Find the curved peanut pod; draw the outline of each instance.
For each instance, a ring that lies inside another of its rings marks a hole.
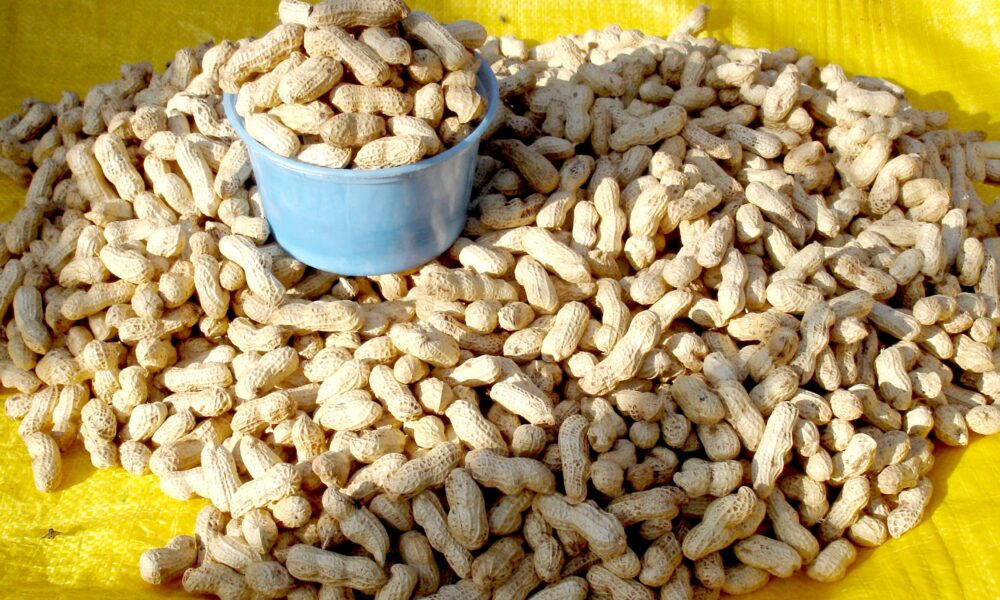
[[[446,442],[437,446],[424,455],[409,461],[389,476],[386,481],[384,486],[386,493],[405,498],[414,496],[429,487],[435,487],[441,485],[450,472],[461,461],[461,450],[457,444]]]
[[[429,491],[425,491],[415,497],[413,501],[413,512],[415,521],[424,529],[428,541],[432,547],[442,553],[450,566],[460,577],[467,578],[471,575],[472,563],[472,555],[458,543],[449,530],[443,509],[438,498]]]
[[[420,11],[413,11],[402,20],[402,27],[407,36],[416,39],[434,52],[449,71],[460,71],[470,57],[465,48],[451,34],[448,30],[427,13]]]
[[[465,458],[465,464],[477,482],[485,486],[496,488],[508,495],[516,495],[527,489],[542,494],[552,494],[555,489],[555,478],[551,471],[542,463],[536,460],[522,457],[508,458],[487,449],[469,451]]]
[[[620,555],[628,549],[624,528],[617,518],[586,503],[582,503],[574,506],[566,502],[565,498],[558,494],[538,495],[533,502],[533,508],[554,528],[572,531],[584,537],[587,541],[590,550],[602,558],[609,559]]]
[[[297,544],[289,550],[285,565],[291,575],[297,579],[351,588],[366,594],[375,594],[386,583],[387,578],[382,568],[369,558],[345,556],[303,544]]]
[[[761,496],[765,498],[769,495],[777,479],[784,467],[786,454],[791,449],[793,442],[793,431],[795,422],[798,416],[798,410],[791,401],[780,403],[770,415],[765,426],[765,430],[751,464],[751,475],[755,491]]]

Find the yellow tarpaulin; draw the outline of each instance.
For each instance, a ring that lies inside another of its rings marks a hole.
[[[1000,75],[1000,3],[995,0],[952,2],[941,0],[855,0],[829,1],[755,0],[715,2],[708,31],[730,43],[774,48],[791,45],[823,62],[840,62],[849,72],[883,76],[904,85],[919,108],[948,110],[956,128],[986,130],[992,139],[1000,139]],[[66,477],[61,491],[47,495],[36,492],[31,482],[30,465],[13,423],[0,416],[0,571],[0,598],[45,597],[80,599],[184,597],[178,588],[154,588],[139,580],[136,565],[139,554],[179,533],[190,533],[201,502],[176,502],[161,495],[154,477],[132,478],[120,470],[95,471],[79,446],[64,461]],[[0,116],[15,109],[29,95],[55,102],[63,88],[84,92],[92,85],[116,78],[119,63],[150,61],[160,70],[176,49],[210,39],[235,38],[262,33],[274,25],[276,1],[252,0],[50,0],[45,2],[5,0],[0,3]],[[800,576],[773,584],[749,597],[756,600],[790,598],[862,600],[991,599],[1000,597],[1000,465],[1000,438],[975,439],[971,448],[942,450],[932,473],[935,489],[928,519],[916,529],[874,551],[863,551],[848,578],[835,585],[817,585]],[[476,19],[497,35],[509,33],[538,41],[611,23],[665,34],[696,2],[658,0],[443,0],[410,2],[444,20]],[[8,219],[22,199],[19,189],[0,177],[0,220]]]

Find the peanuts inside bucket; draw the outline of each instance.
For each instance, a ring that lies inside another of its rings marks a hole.
[[[909,532],[928,515],[936,445],[959,446],[1000,431],[997,325],[1000,321],[1000,206],[983,202],[977,184],[1000,182],[1000,142],[948,127],[948,114],[912,106],[897,83],[856,75],[789,47],[773,51],[732,46],[704,34],[710,9],[699,6],[664,37],[612,26],[531,46],[467,20],[445,23],[398,0],[281,0],[275,28],[259,37],[180,50],[162,74],[145,64],[123,66],[120,79],[51,104],[34,100],[0,122],[0,172],[25,185],[25,205],[2,229],[0,384],[17,392],[5,398],[42,493],[64,488],[63,455],[80,442],[94,467],[157,477],[163,494],[181,500],[207,499],[194,527],[137,557],[144,581],[226,599],[291,598],[701,599],[749,593],[797,573],[835,588],[859,553]],[[257,156],[363,180],[440,164],[448,152],[468,152],[468,181],[456,179],[458,227],[436,255],[400,272],[354,277],[310,266],[282,241],[284,223],[267,196]]]

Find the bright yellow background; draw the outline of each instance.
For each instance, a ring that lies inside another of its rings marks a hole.
[[[986,130],[992,139],[1000,139],[1000,76],[1000,1],[830,0],[715,1],[708,30],[726,41],[769,48],[792,45],[824,62],[840,62],[849,72],[883,76],[905,85],[919,108],[949,110],[955,127]],[[33,490],[29,461],[12,422],[0,417],[0,598],[54,597],[80,599],[185,597],[177,588],[152,588],[138,579],[136,561],[141,551],[180,533],[190,533],[200,503],[181,503],[162,496],[152,475],[137,480],[118,470],[95,472],[79,447],[64,462],[68,476],[63,491],[46,496]],[[116,77],[119,63],[149,61],[161,70],[177,48],[194,45],[208,38],[234,38],[262,33],[273,25],[276,2],[253,0],[0,0],[0,116],[17,108],[22,98],[33,95],[54,102],[63,88],[84,92],[90,86]],[[991,599],[1000,596],[1000,484],[1000,439],[977,440],[968,450],[943,450],[933,473],[935,492],[930,518],[915,530],[873,552],[863,551],[851,574],[838,585],[816,585],[801,577],[776,583],[752,596],[755,600],[807,597],[811,600]],[[462,2],[441,0],[410,2],[444,20],[475,18],[496,34],[510,33],[538,41],[612,22],[664,35],[696,3],[691,0],[477,0]],[[0,219],[9,218],[22,198],[16,188],[0,176]],[[49,528],[61,533],[47,540]]]

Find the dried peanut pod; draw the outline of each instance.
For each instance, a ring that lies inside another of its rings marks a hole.
[[[744,564],[764,570],[778,577],[788,577],[802,566],[802,559],[795,550],[787,544],[761,535],[754,535],[735,544],[734,549],[737,556]]]
[[[674,381],[670,389],[671,397],[688,419],[697,424],[704,425],[711,425],[724,418],[725,412],[723,405],[717,396],[707,386],[701,379],[693,376],[683,376]]]
[[[245,574],[247,585],[256,592],[271,597],[288,594],[295,587],[295,581],[282,564],[275,561],[260,561],[248,565]]]
[[[183,573],[182,584],[185,591],[189,593],[234,594],[247,594],[252,593],[241,574],[221,563],[207,563],[197,567],[190,568]]]
[[[548,159],[529,147],[519,140],[508,139],[491,141],[491,146],[498,153],[514,168],[518,171],[535,191],[544,194],[550,193],[558,187],[560,180],[559,172]]]
[[[183,574],[185,570],[194,566],[198,555],[198,550],[195,538],[188,536],[178,536],[171,539],[164,547],[151,549],[142,553],[139,560],[139,568],[142,579],[147,582],[156,585],[165,583]]]
[[[449,71],[458,71],[466,64],[469,56],[462,44],[456,40],[448,30],[427,13],[420,11],[413,11],[402,20],[402,28],[406,35],[415,39],[435,53]]]
[[[60,450],[56,442],[51,435],[37,431],[22,437],[31,458],[34,481],[37,489],[42,492],[51,492],[61,483],[63,473]]]
[[[760,502],[750,488],[741,487],[737,492],[712,501],[707,507],[702,521],[689,531],[682,544],[682,549],[685,556],[692,560],[697,560],[713,552],[726,547],[735,540],[740,525],[752,520],[753,513]]]
[[[312,56],[283,76],[278,86],[278,97],[286,104],[304,104],[315,100],[332,89],[339,82],[344,71],[339,61],[325,56]],[[341,55],[340,59],[352,66],[345,56]],[[383,80],[371,85],[380,85]]]
[[[301,477],[292,465],[285,463],[278,463],[271,467],[260,477],[248,482],[243,483],[235,492],[230,499],[231,512],[234,518],[241,516],[254,509],[259,508],[293,495],[298,492],[301,481]]]
[[[345,587],[369,594],[375,594],[386,583],[387,578],[382,569],[371,559],[363,557],[348,557],[302,544],[296,544],[288,550],[285,566],[290,574],[297,579]]]
[[[309,22],[312,27],[321,27],[334,26],[346,28],[363,27],[388,27],[396,24],[409,14],[409,10],[404,2],[400,0],[379,0],[373,1],[355,0],[346,1],[325,1],[314,6],[309,17]]]
[[[435,487],[442,484],[450,471],[460,460],[459,448],[456,444],[448,443],[443,443],[430,450],[427,454],[409,461],[387,479],[384,487],[389,494],[405,498],[415,496],[428,487]]]
[[[456,114],[460,123],[470,123],[479,119],[487,112],[487,102],[474,88],[458,85],[450,85],[445,88],[445,105],[448,110]]]
[[[409,65],[412,57],[412,50],[408,42],[391,34],[389,30],[381,27],[366,27],[359,35],[359,40],[373,49],[383,61],[391,65]]]
[[[378,365],[372,368],[369,382],[375,396],[384,403],[391,414],[398,420],[404,422],[418,418],[422,414],[422,410],[416,399],[407,387],[396,380],[391,369],[384,365]]]
[[[550,399],[536,386],[529,381],[516,380],[502,381],[490,388],[489,393],[490,398],[514,414],[526,419],[532,424],[541,426],[550,425],[555,422]]]
[[[441,123],[443,118],[445,106],[445,97],[441,86],[434,82],[425,84],[415,92],[413,98],[413,115],[427,122],[432,127],[438,127]]]
[[[404,564],[395,564],[390,567],[390,575],[385,585],[375,596],[376,600],[395,600],[409,598],[413,593],[418,583],[418,573],[415,568]]]
[[[301,147],[301,143],[297,134],[279,121],[277,117],[267,114],[253,114],[246,121],[247,132],[263,145],[276,153],[286,157],[292,157],[296,155]]]
[[[833,582],[842,578],[845,574],[847,569],[854,561],[856,557],[856,550],[849,540],[837,539],[832,542],[820,552],[816,558],[808,567],[806,573],[812,579],[823,582]]]
[[[43,355],[47,353],[52,343],[52,337],[44,321],[42,296],[37,288],[21,284],[14,293],[12,302],[14,322],[27,349],[37,354]]]
[[[468,452],[465,459],[466,467],[477,481],[484,486],[497,488],[508,495],[518,494],[526,489],[542,493],[552,493],[555,488],[555,480],[548,468],[538,461],[526,458],[508,458],[488,449],[479,449]]]
[[[294,51],[271,70],[265,73],[255,80],[242,86],[237,96],[237,112],[244,118],[258,109],[265,109],[275,107],[281,104],[281,100],[278,94],[278,88],[284,75],[288,73],[300,65],[307,59],[306,55],[299,51]],[[248,105],[241,112],[241,101]],[[309,40],[307,35],[304,40]]]
[[[428,541],[432,547],[442,553],[450,566],[460,577],[467,577],[471,576],[472,556],[466,549],[460,546],[449,530],[444,512],[436,496],[426,490],[414,498],[413,503],[414,520],[426,531]]]
[[[549,525],[560,530],[564,529],[577,533],[586,539],[591,551],[604,558],[612,558],[621,554],[626,550],[626,542],[622,525],[616,518],[588,504],[570,505],[559,495],[537,495],[532,508],[541,515]]]
[[[145,183],[142,177],[136,170],[129,159],[125,144],[120,138],[110,134],[105,134],[97,138],[94,144],[94,154],[103,171],[105,176],[115,187],[120,197],[127,200],[131,200],[145,190]]]
[[[389,87],[369,87],[353,84],[342,83],[334,87],[330,95],[330,100],[334,107],[345,113],[364,113],[375,114],[379,113],[389,116],[399,116],[409,114],[413,108],[414,101],[412,96]]]
[[[441,152],[443,148],[442,143],[433,127],[420,118],[407,116],[391,117],[388,121],[388,128],[392,135],[398,136],[407,135],[419,137],[424,148],[424,156],[432,156]]]
[[[442,79],[444,74],[444,67],[441,61],[433,51],[428,49],[419,49],[412,52],[411,62],[407,66],[407,72],[414,81],[425,86],[436,86],[438,92],[441,92],[441,86],[437,85]]]
[[[266,72],[279,63],[289,54],[302,45],[305,27],[297,24],[284,24],[277,27],[261,38],[249,43],[235,51],[226,63],[220,74],[221,81],[223,88],[230,92],[236,92],[235,86],[251,77],[255,73]]]
[[[482,553],[473,561],[471,574],[474,582],[482,588],[491,589],[503,584],[512,576],[516,568],[524,557],[524,552],[521,539],[517,536],[502,537]]]
[[[640,145],[651,146],[679,133],[686,123],[686,112],[678,106],[672,106],[660,110],[646,117],[617,128],[611,136],[609,141],[612,149],[619,152],[623,152],[634,146]]]
[[[440,574],[430,545],[424,535],[415,531],[405,533],[400,537],[399,544],[400,554],[404,562],[415,569],[417,573],[417,582],[416,593],[432,593],[437,590],[440,584]]]
[[[646,353],[652,348],[660,334],[660,320],[653,311],[644,311],[634,315],[628,329],[604,360],[597,364],[580,382],[582,389],[589,393],[600,393],[611,390],[617,383],[628,379],[636,374]]]
[[[994,405],[977,406],[970,409],[965,415],[965,419],[970,430],[981,435],[991,435],[1000,430],[1000,408]]]
[[[445,28],[457,41],[470,50],[475,50],[480,48],[485,44],[487,37],[487,33],[484,27],[477,22],[466,20],[461,20],[450,23],[444,25]]]
[[[588,424],[587,419],[581,415],[573,415],[565,420],[559,428],[559,440],[560,462],[563,473],[566,501],[572,504],[580,504],[586,497],[590,463],[589,456],[589,447],[586,436]]]
[[[468,550],[476,550],[485,544],[489,533],[486,510],[482,492],[466,469],[455,469],[450,472],[445,482],[445,489],[449,506],[447,520],[450,531],[458,543]]]
[[[360,148],[354,158],[354,165],[361,169],[375,169],[396,167],[416,163],[427,153],[421,137],[410,135],[396,135],[385,137],[369,142]]]

